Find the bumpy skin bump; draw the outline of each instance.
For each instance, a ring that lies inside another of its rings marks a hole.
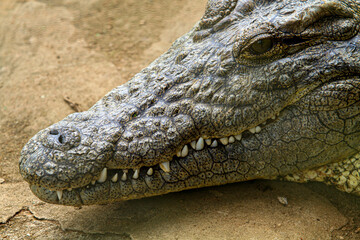
[[[72,114],[63,120],[41,131],[30,140],[22,151],[20,162],[20,172],[37,196],[47,202],[69,205],[97,204],[156,195],[188,189],[259,178],[274,178],[340,161],[360,151],[360,2],[356,0],[341,1],[337,0],[280,1],[260,0],[211,0],[201,21],[187,34],[177,40],[169,50],[127,83],[114,89],[86,112]]]

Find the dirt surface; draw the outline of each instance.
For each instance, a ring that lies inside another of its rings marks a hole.
[[[113,88],[125,82],[167,49],[175,39],[190,29],[204,12],[206,1],[176,0],[91,0],[87,1],[65,0],[32,1],[20,0],[0,0],[0,7],[0,206],[0,239],[299,239],[360,239],[360,198],[345,194],[320,184],[300,184],[284,182],[255,181],[189,191],[150,198],[117,203],[109,205],[78,208],[51,205],[40,201],[32,194],[18,172],[18,162],[20,150],[30,137],[40,130],[72,113],[75,108],[85,110]],[[278,197],[286,197],[288,202],[286,206],[279,202]],[[63,99],[79,105],[74,107]]]

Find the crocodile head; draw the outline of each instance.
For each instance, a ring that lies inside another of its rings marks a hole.
[[[29,182],[32,191],[41,199],[48,202],[69,205],[97,204],[156,195],[193,188],[215,185],[258,178],[270,178],[338,161],[359,151],[360,131],[360,1],[320,0],[297,1],[245,0],[209,0],[204,16],[189,33],[178,39],[169,50],[127,83],[114,89],[87,111],[70,115],[63,120],[41,131],[30,140],[22,150],[20,162],[20,171],[25,180]]]

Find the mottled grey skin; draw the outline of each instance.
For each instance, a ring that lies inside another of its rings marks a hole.
[[[259,178],[271,178],[339,161],[360,151],[360,0],[310,0],[306,1],[274,0],[210,0],[204,17],[190,32],[177,40],[169,50],[127,83],[114,89],[87,111],[70,115],[63,120],[41,131],[30,140],[23,149],[20,161],[20,171],[25,180],[30,183],[32,191],[42,200],[53,203],[69,205],[102,204],[120,200],[138,198],[188,189]],[[201,137],[218,141],[218,147],[205,146],[202,150],[194,150],[190,147],[187,157],[176,157],[177,151]],[[242,134],[242,139],[226,145],[220,143],[218,139]],[[106,182],[92,185],[91,181],[97,180],[105,166],[108,170]],[[116,173],[123,175],[123,169],[129,169],[127,180],[110,181]],[[170,172],[161,171],[159,163],[170,161]],[[259,125],[263,129],[254,135],[248,130]],[[133,169],[141,169],[138,179],[132,179]],[[64,191],[60,201],[56,194],[56,190]],[[152,175],[146,174],[150,166],[154,170]]]

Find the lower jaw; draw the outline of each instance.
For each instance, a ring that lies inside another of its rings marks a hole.
[[[215,183],[212,181],[200,180],[200,178],[194,176],[184,181],[163,184],[157,189],[150,189],[143,180],[142,184],[137,180],[131,180],[124,182],[121,181],[116,183],[110,181],[100,184],[96,184],[91,188],[82,188],[71,190],[63,190],[61,200],[56,192],[36,185],[31,185],[30,187],[34,194],[44,201],[49,203],[74,206],[101,204],[105,204],[113,202],[140,198],[153,196],[190,189],[211,186],[220,185],[233,182],[243,181],[252,179],[245,179],[231,178],[232,173],[217,177],[219,182]],[[278,179],[287,181],[300,182],[318,181],[326,183],[328,185],[333,185],[337,188],[342,191],[360,196],[360,153],[353,157],[336,163],[331,163],[326,165],[284,176],[265,177],[265,179]]]
[[[108,181],[101,183],[97,183],[89,188],[79,188],[70,190],[63,190],[60,199],[58,193],[42,187],[34,185],[30,185],[32,192],[39,198],[47,203],[75,206],[101,204],[106,204],[114,202],[161,195],[173,192],[177,192],[190,189],[221,185],[229,183],[243,181],[252,179],[240,179],[232,173],[217,175],[213,175],[212,178],[207,178],[205,173],[201,173],[196,176],[189,176],[186,180],[182,181],[165,182],[163,179],[167,174],[169,180],[171,178],[169,173],[163,172],[158,172],[153,174],[157,179],[153,181],[151,189],[146,183],[146,179],[130,179],[127,181],[119,181],[115,183]]]

